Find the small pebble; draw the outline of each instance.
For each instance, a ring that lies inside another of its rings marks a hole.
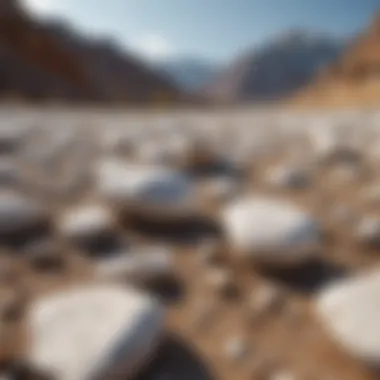
[[[62,271],[65,266],[65,261],[64,256],[60,254],[59,249],[54,241],[46,240],[36,242],[32,245],[26,246],[25,250],[25,254],[28,264],[35,270],[39,272]]]
[[[109,234],[114,229],[114,222],[112,214],[109,210],[101,205],[93,204],[95,205],[85,205],[72,209],[67,210],[59,219],[57,223],[57,228],[60,234],[65,238],[71,241],[78,242],[85,242],[98,239],[98,238]]]
[[[236,296],[238,292],[238,288],[234,280],[232,273],[228,270],[220,268],[214,268],[209,271],[208,275],[207,280],[210,286],[218,293],[222,295],[227,297],[231,297]]]
[[[246,356],[248,352],[248,348],[246,342],[241,338],[237,337],[233,337],[226,342],[225,347],[225,353],[228,358],[235,362],[243,360]]]
[[[260,316],[265,313],[270,312],[282,308],[284,305],[284,297],[282,292],[276,287],[272,285],[266,284],[254,290],[249,300],[249,309],[254,317]]]

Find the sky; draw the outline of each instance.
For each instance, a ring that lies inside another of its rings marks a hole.
[[[338,38],[352,35],[367,25],[374,11],[380,8],[380,0],[23,0],[36,15],[43,17],[58,17],[68,21],[79,31],[89,35],[110,37],[115,39],[120,46],[127,48],[143,59],[151,61],[161,61],[181,57],[189,57],[212,62],[226,63],[240,52],[259,45],[285,31],[295,29],[305,29],[312,32],[327,34]]]

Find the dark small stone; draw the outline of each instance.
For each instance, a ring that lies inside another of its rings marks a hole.
[[[29,265],[35,270],[41,272],[49,272],[53,271],[55,272],[64,270],[65,266],[65,261],[63,255],[61,254],[53,241],[48,240],[46,241],[42,241],[26,247],[25,252],[24,252],[28,260]]]
[[[30,260],[31,267],[37,271],[42,272],[60,272],[64,270],[65,266],[65,262],[64,258],[60,255],[54,254],[50,254],[43,252],[34,255]]]
[[[3,314],[3,319],[7,322],[12,322],[20,320],[23,313],[23,309],[21,305],[16,303],[13,303],[7,307]]]

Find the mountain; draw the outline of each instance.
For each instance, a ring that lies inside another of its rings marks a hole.
[[[300,90],[292,101],[297,104],[340,105],[345,106],[358,105],[378,105],[380,100],[380,11],[374,17],[369,26],[353,40],[337,59],[332,62],[325,70],[320,73],[310,85],[305,88]]]
[[[182,90],[191,92],[200,89],[208,83],[215,79],[216,76],[220,69],[219,65],[192,58],[177,58],[161,62],[155,65],[155,69],[160,73],[161,73],[178,85]]]
[[[57,97],[72,98],[85,97],[90,98],[94,95],[90,82],[86,79],[85,71],[73,56],[61,50],[52,37],[42,31],[40,25],[32,20],[16,0],[0,0],[0,21],[1,25],[0,42],[0,92],[2,96],[23,97],[36,99],[45,98],[48,94],[50,98]]]
[[[185,100],[180,90],[170,81],[154,72],[132,56],[118,48],[112,41],[86,38],[66,25],[56,21],[48,22],[34,19],[14,0],[0,0],[0,13],[1,30],[0,37],[0,96],[14,96],[31,99],[45,99],[86,100],[106,102],[141,103],[150,104],[174,102]]]
[[[326,37],[314,35],[303,31],[294,31],[279,36],[268,43],[239,57],[210,84],[205,87],[204,91],[207,96],[217,102],[236,102],[255,101],[276,100],[286,96],[307,84],[319,70],[337,57],[342,48],[342,43]]]
[[[102,39],[92,40],[83,37],[62,25],[56,23],[44,24],[45,32],[54,36],[61,49],[74,55],[79,63],[86,68],[87,76],[97,92],[99,92],[107,99],[111,101],[120,101],[128,103],[158,103],[184,100],[181,91],[169,80],[155,72],[144,63],[126,52],[117,46],[115,42],[109,39]]]

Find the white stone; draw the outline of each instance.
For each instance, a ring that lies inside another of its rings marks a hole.
[[[311,257],[316,252],[315,248],[320,244],[320,232],[318,222],[307,213],[288,202],[264,197],[247,197],[238,200],[225,208],[222,214],[222,221],[225,232],[232,248],[239,254],[265,263],[280,264],[286,264],[297,263]]]
[[[380,360],[380,331],[378,327],[380,316],[380,270],[377,269],[368,273],[364,273],[353,278],[341,280],[323,290],[317,299],[316,306],[317,314],[326,330],[336,342],[350,354],[356,357],[372,364],[379,364]]]
[[[148,166],[128,164],[113,160],[109,160],[101,163],[97,168],[97,186],[99,191],[105,198],[118,203],[123,206],[150,214],[155,213],[159,213],[165,215],[182,215],[191,212],[195,206],[194,198],[195,194],[193,185],[190,179],[178,172],[162,167]]]
[[[173,277],[174,273],[174,262],[171,250],[164,247],[154,247],[152,248],[120,255],[102,260],[96,263],[96,273],[100,278],[107,279],[123,279],[137,283],[146,283],[163,280]]]
[[[226,356],[230,359],[234,361],[238,361],[243,359],[246,355],[248,352],[248,348],[246,344],[242,338],[238,337],[233,337],[228,340],[225,345],[225,350]]]
[[[226,294],[233,291],[236,288],[233,276],[229,270],[221,268],[210,268],[207,277],[207,281],[209,285],[217,292],[222,294]]]
[[[47,220],[47,212],[41,204],[35,200],[26,196],[8,191],[0,192],[0,234],[4,235],[17,233],[35,227],[39,225]]]
[[[255,316],[260,315],[269,311],[276,306],[280,304],[284,299],[282,292],[277,287],[268,284],[264,284],[259,286],[258,288],[253,291],[248,301],[249,305],[250,312]]]
[[[71,240],[86,240],[98,237],[111,232],[115,226],[115,222],[111,211],[105,207],[99,204],[91,204],[87,205],[83,205],[70,209],[64,211],[62,215],[58,218],[57,225],[57,229],[62,236]]]
[[[43,372],[50,373],[56,378],[62,380],[100,379],[107,378],[123,379],[128,377],[143,366],[152,354],[160,340],[163,329],[164,315],[163,309],[152,299],[133,290],[114,286],[99,285],[71,289],[43,297],[34,301],[28,314],[28,319],[30,331],[30,346],[27,357],[31,364]]]

